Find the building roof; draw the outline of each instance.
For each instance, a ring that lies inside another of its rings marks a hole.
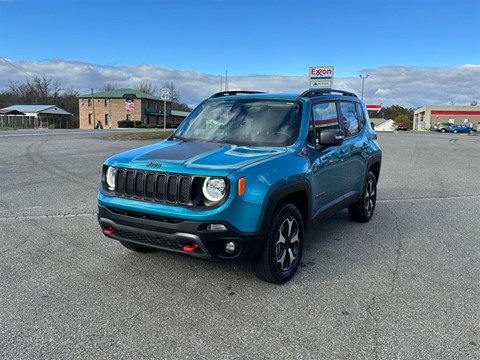
[[[22,112],[17,110],[12,109],[8,109],[4,108],[5,109],[0,109],[0,114],[9,115],[26,115]]]
[[[186,111],[173,110],[172,109],[171,114],[173,116],[186,117],[191,113]]]
[[[76,96],[79,98],[105,98],[109,99],[114,98],[128,98],[133,97],[141,99],[148,99],[152,100],[163,101],[160,97],[158,97],[129,88],[119,88],[121,89],[116,89],[108,91],[93,93],[82,95]]]
[[[73,114],[55,105],[13,105],[0,110],[5,110],[10,111],[15,110],[25,114],[29,113],[33,113],[40,114],[38,113],[49,114],[57,114],[73,116]]]

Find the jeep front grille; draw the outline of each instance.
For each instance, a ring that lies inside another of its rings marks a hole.
[[[187,175],[172,174],[148,172],[139,170],[129,169],[117,169],[116,178],[116,189],[115,193],[117,196],[130,197],[147,201],[163,202],[172,204],[185,205],[191,204],[191,199],[192,177]]]

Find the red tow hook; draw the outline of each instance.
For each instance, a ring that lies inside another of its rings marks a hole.
[[[110,236],[115,234],[116,233],[115,229],[114,229],[110,227],[103,229],[104,236],[105,235]]]
[[[199,245],[197,244],[192,244],[194,245],[189,244],[185,244],[183,247],[183,250],[186,252],[192,253],[196,251],[199,247]]]

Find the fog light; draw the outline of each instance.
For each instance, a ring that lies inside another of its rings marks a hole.
[[[234,242],[227,242],[225,245],[225,250],[228,254],[232,254],[236,252],[237,248],[237,244]]]
[[[222,224],[211,224],[207,226],[207,231],[227,231],[227,227]]]

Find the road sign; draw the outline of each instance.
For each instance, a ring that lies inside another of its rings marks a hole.
[[[319,66],[315,67],[309,67],[309,88],[327,88],[332,87],[333,83],[334,75],[334,66]]]
[[[161,99],[165,101],[169,101],[170,99],[170,90],[167,88],[163,88],[161,91]]]

